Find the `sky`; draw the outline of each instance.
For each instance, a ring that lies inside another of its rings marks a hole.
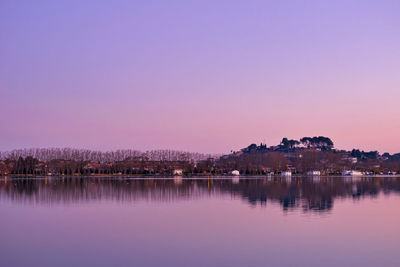
[[[131,148],[143,150],[154,149],[172,149],[216,153],[228,153],[254,143],[278,144],[283,137],[298,139],[304,136],[328,136],[335,142],[335,148],[373,150],[394,153],[400,151],[400,1],[394,1],[180,1],[24,1],[0,0],[0,150],[36,147],[69,147],[105,150]]]

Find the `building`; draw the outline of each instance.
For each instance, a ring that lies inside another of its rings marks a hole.
[[[231,175],[238,176],[240,175],[240,172],[238,170],[234,170],[230,172]]]
[[[6,175],[10,172],[9,171],[8,167],[6,163],[2,161],[0,161],[0,175]]]
[[[354,170],[346,170],[342,172],[342,176],[359,176],[363,175],[362,172]]]
[[[183,174],[183,170],[181,169],[174,169],[173,171],[173,175],[176,176],[182,176]]]

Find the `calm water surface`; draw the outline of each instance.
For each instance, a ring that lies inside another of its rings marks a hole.
[[[201,179],[180,179],[79,178],[57,177],[35,179],[9,178],[0,178],[0,266],[400,266],[400,178],[338,178],[309,178]]]

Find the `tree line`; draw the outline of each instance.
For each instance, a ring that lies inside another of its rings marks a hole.
[[[269,147],[265,144],[252,144],[236,152],[221,156],[216,155],[167,150],[155,150],[143,152],[136,150],[118,150],[106,152],[80,149],[62,148],[34,149],[21,149],[0,153],[0,174],[37,175],[112,175],[116,174],[125,175],[173,175],[178,170],[185,175],[224,175],[236,169],[243,175],[263,175],[290,170],[294,173],[302,174],[315,170],[327,175],[332,174],[340,174],[345,170],[358,170],[374,174],[400,172],[400,154],[391,155],[387,153],[381,155],[376,151],[365,152],[355,149],[348,151],[334,149],[332,140],[328,137],[318,136],[316,137],[303,137],[299,141],[285,138],[277,145]]]
[[[0,152],[0,160],[10,159],[11,160],[17,160],[21,157],[23,158],[30,157],[38,159],[40,161],[61,160],[84,161],[91,161],[101,163],[105,163],[122,161],[128,158],[145,158],[151,161],[188,161],[197,162],[209,158],[215,158],[217,155],[171,150],[152,150],[143,152],[138,150],[126,149],[111,151],[100,151],[84,149],[64,148],[31,148],[29,149],[17,149],[5,152]]]
[[[328,151],[333,149],[334,145],[333,141],[330,138],[322,136],[316,136],[314,137],[304,137],[299,140],[289,139],[285,137],[282,140],[277,146],[272,146],[268,147],[267,145],[262,143],[258,146],[254,143],[245,148],[240,151],[244,152],[267,151],[273,151],[288,152],[292,150],[304,149],[305,148],[311,149],[312,148],[324,151]]]

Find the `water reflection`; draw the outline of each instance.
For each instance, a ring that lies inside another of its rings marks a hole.
[[[224,196],[230,195],[233,199],[240,198],[246,201],[251,205],[257,205],[264,206],[270,203],[281,206],[283,210],[297,210],[322,212],[331,210],[337,198],[347,198],[360,199],[366,197],[375,197],[381,192],[387,194],[400,192],[400,178],[396,177],[304,177],[283,178],[279,177],[234,179],[211,179],[207,178],[189,179],[178,178],[172,179],[154,179],[146,178],[142,179],[122,178],[100,178],[86,177],[82,178],[70,177],[47,177],[38,179],[22,178],[7,178],[0,179],[0,203],[10,202],[14,204],[31,205],[60,205],[83,204],[98,201],[111,201],[131,203],[138,201],[159,201],[163,202],[182,201],[194,199]]]

